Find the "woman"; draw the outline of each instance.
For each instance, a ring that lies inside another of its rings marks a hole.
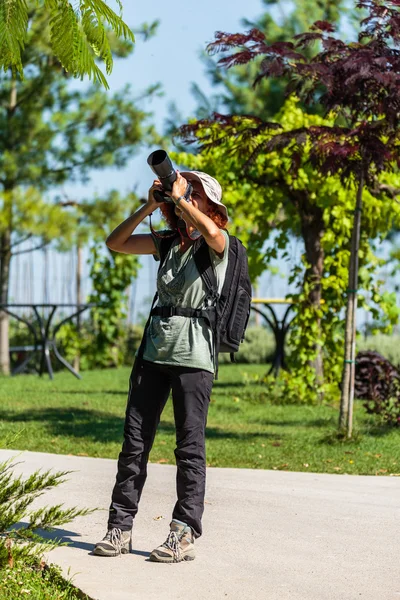
[[[176,315],[168,317],[153,315],[144,337],[140,361],[140,378],[135,367],[131,374],[122,450],[119,456],[118,471],[110,508],[107,535],[95,547],[95,555],[112,556],[129,552],[131,545],[131,530],[147,475],[147,462],[161,414],[171,390],[176,431],[177,501],[173,511],[169,534],[165,542],[151,553],[150,560],[160,562],[176,562],[195,559],[194,540],[201,536],[206,474],[205,432],[209,402],[214,378],[214,364],[212,331],[203,318],[191,318]],[[200,309],[205,307],[206,290],[194,260],[194,252],[201,243],[207,243],[220,294],[227,269],[229,237],[225,229],[228,219],[227,209],[221,202],[222,191],[218,182],[209,175],[199,172],[179,173],[170,195],[173,203],[158,204],[154,198],[154,191],[162,189],[159,181],[155,181],[149,192],[148,202],[114,230],[107,239],[107,246],[114,251],[133,254],[153,254],[158,260],[162,236],[155,234],[132,234],[143,220],[159,207],[172,230],[180,234],[173,242],[159,270],[157,279],[158,303],[154,311],[159,307],[186,307]],[[190,182],[193,188],[189,201],[184,198]]]

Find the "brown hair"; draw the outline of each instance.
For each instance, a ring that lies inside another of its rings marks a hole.
[[[225,229],[228,221],[227,217],[220,211],[217,205],[207,198],[207,216],[221,229]],[[178,218],[175,213],[175,204],[169,203],[163,203],[160,207],[161,212],[169,227],[174,230],[177,230],[177,226]]]

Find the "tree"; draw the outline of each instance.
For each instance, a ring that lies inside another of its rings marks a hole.
[[[72,233],[76,226],[77,215],[63,209],[54,202],[48,202],[46,192],[68,181],[87,180],[91,171],[111,166],[122,167],[144,139],[153,139],[154,129],[148,122],[149,115],[137,107],[128,87],[112,96],[107,94],[98,87],[92,87],[86,95],[70,88],[64,69],[54,62],[50,45],[49,15],[46,11],[37,9],[23,55],[23,62],[26,66],[25,79],[19,82],[10,71],[1,77],[0,106],[0,303],[7,303],[11,260],[24,240],[31,238],[38,240],[38,247],[54,239],[72,240]],[[7,373],[9,369],[8,334],[8,319],[4,312],[0,312],[0,371]],[[113,41],[114,56],[126,57],[132,50],[132,45]],[[141,97],[145,100],[154,93],[156,86]]]
[[[119,16],[111,9],[106,0],[82,0],[78,3],[54,0],[4,0],[0,5],[0,67],[6,71],[11,68],[14,74],[18,72],[23,77],[24,68],[23,53],[32,29],[37,27],[38,8],[46,8],[49,22],[49,45],[52,53],[67,72],[76,77],[83,78],[84,75],[108,88],[107,80],[96,63],[97,58],[105,62],[107,75],[111,73],[113,65],[113,52],[107,27],[111,29],[117,37],[134,42],[134,34],[122,19],[122,1],[116,0],[120,10]]]
[[[260,60],[256,56],[254,61],[239,65],[227,70],[221,69],[217,63],[209,55],[205,55],[204,60],[210,81],[217,90],[216,95],[210,98],[204,95],[195,83],[192,87],[198,102],[196,115],[200,118],[206,118],[213,112],[219,112],[238,115],[252,115],[267,120],[276,115],[282,107],[285,101],[285,86],[287,82],[282,78],[262,79],[256,87],[253,84],[258,74]],[[271,43],[284,41],[305,30],[310,25],[310,14],[314,20],[328,20],[335,23],[340,23],[342,17],[347,13],[348,0],[295,0],[289,4],[281,0],[262,0],[266,10],[257,20],[242,19],[242,26],[247,29],[257,29],[263,32]],[[311,57],[316,51],[310,47],[307,51]]]
[[[263,57],[257,80],[280,76],[289,78],[288,93],[297,93],[310,107],[321,103],[326,114],[335,119],[334,125],[301,127],[288,132],[275,132],[267,144],[257,144],[258,131],[250,132],[254,140],[253,161],[262,151],[286,148],[290,152],[292,173],[298,173],[305,150],[309,152],[311,163],[322,176],[337,174],[348,188],[357,189],[349,266],[349,280],[346,316],[345,351],[342,384],[342,397],[339,424],[341,430],[345,429],[348,437],[352,436],[352,411],[354,392],[356,321],[357,298],[359,275],[359,252],[364,191],[385,193],[379,177],[384,172],[392,172],[400,163],[399,125],[400,121],[400,58],[397,47],[400,42],[400,0],[359,0],[357,8],[367,11],[367,16],[362,20],[357,42],[346,43],[332,35],[336,29],[328,22],[316,22],[307,33],[295,36],[294,41],[268,44],[263,33],[257,30],[235,35],[218,33],[210,49],[234,51],[219,62],[226,67],[246,63],[255,57]],[[304,49],[314,42],[320,43],[323,49],[310,60]],[[276,124],[263,123],[263,130],[276,131]]]
[[[218,91],[214,97],[208,98],[195,83],[192,89],[198,104],[195,116],[201,119],[206,119],[214,112],[238,115],[247,115],[267,121],[273,118],[275,121],[285,102],[285,86],[288,82],[283,78],[261,79],[257,86],[253,85],[258,73],[261,59],[254,55],[252,61],[245,61],[228,70],[221,69],[209,55],[205,60],[209,78]],[[242,20],[244,26],[256,28],[266,34],[271,42],[280,42],[302,31],[309,23],[309,15],[313,14],[315,18],[328,19],[339,23],[348,3],[344,0],[338,2],[315,0],[297,0],[289,6],[278,0],[264,0],[264,4],[268,10],[256,21]],[[317,283],[323,270],[323,252],[320,241],[324,230],[321,207],[307,201],[304,191],[293,190],[290,183],[283,187],[293,203],[299,204],[302,223],[300,230],[297,221],[294,227],[294,235],[301,234],[305,242],[309,271],[306,275],[306,280],[315,274]],[[253,173],[250,184],[254,183],[259,186],[258,194],[262,187],[276,186],[278,178],[268,176],[261,178]],[[321,353],[317,345],[317,352],[313,361],[319,381],[323,382],[323,363]],[[319,310],[319,301],[320,291],[317,285],[310,290],[310,301],[312,306]],[[308,52],[311,57],[316,52],[309,48]],[[285,173],[281,173],[281,179],[286,180]],[[243,176],[240,168],[237,175]],[[260,230],[264,230],[262,224]]]
[[[114,253],[106,247],[104,241],[111,231],[138,208],[139,200],[133,191],[122,196],[117,190],[111,190],[103,196],[97,196],[79,201],[68,198],[62,200],[61,206],[70,211],[76,223],[73,236],[75,247],[79,250],[86,246],[90,246],[90,275],[92,290],[88,299],[93,305],[90,311],[90,320],[83,326],[78,318],[76,324],[70,323],[63,327],[62,338],[64,351],[74,363],[76,370],[80,368],[80,356],[84,357],[83,368],[105,368],[116,367],[123,363],[122,349],[117,342],[123,338],[127,312],[127,288],[136,276],[141,265],[137,256]],[[82,303],[82,299],[77,297],[77,303]]]
[[[287,258],[292,264],[290,281],[297,284],[299,292],[290,296],[295,302],[296,318],[291,329],[291,364],[293,375],[287,395],[296,394],[298,401],[316,401],[323,392],[333,392],[340,376],[340,357],[337,346],[341,323],[340,314],[345,304],[348,252],[351,234],[352,198],[337,176],[326,177],[318,172],[309,161],[309,149],[305,150],[296,174],[292,170],[291,149],[267,149],[277,131],[290,135],[291,131],[304,127],[330,126],[335,121],[305,112],[296,96],[291,96],[270,124],[250,116],[219,116],[207,121],[196,122],[182,129],[183,139],[195,145],[201,151],[193,154],[179,153],[174,155],[175,162],[191,169],[206,171],[216,176],[222,184],[225,200],[230,208],[231,230],[244,241],[248,250],[251,276],[253,281],[267,268],[272,258]],[[382,318],[382,325],[388,326],[396,320],[398,313],[395,307],[396,297],[381,290],[374,274],[380,263],[374,253],[371,241],[385,238],[393,222],[400,220],[400,205],[385,202],[385,197],[367,194],[365,200],[365,216],[363,225],[361,270],[363,290],[374,298],[370,306],[375,318]],[[290,251],[292,236],[302,239],[304,244],[304,255],[300,263],[293,261]],[[400,178],[386,174],[381,182],[393,186]],[[254,161],[248,160],[257,147],[263,148]],[[324,366],[324,380],[322,385],[322,366]]]

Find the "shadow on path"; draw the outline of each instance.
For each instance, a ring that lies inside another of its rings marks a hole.
[[[76,532],[63,529],[57,528],[50,532],[39,530],[38,533],[45,539],[50,541],[54,540],[58,540],[62,543],[67,545],[70,548],[86,550],[91,556],[95,556],[93,552],[94,545],[98,540],[94,540],[93,543],[85,542],[79,539],[82,536]],[[151,552],[137,550],[133,549],[131,553],[140,556],[147,558],[150,556]],[[18,525],[26,525],[26,523],[21,523]],[[97,559],[102,557],[96,557]]]
[[[45,408],[21,412],[5,411],[0,411],[0,420],[12,423],[37,423],[44,426],[49,435],[81,439],[104,443],[111,442],[123,443],[124,416],[119,416],[106,412],[73,407],[69,408]],[[221,427],[206,427],[206,435],[207,439],[221,439],[250,440],[261,437],[273,439],[282,438],[277,433],[259,432],[237,432]],[[162,420],[157,432],[175,436],[175,424],[171,422]]]

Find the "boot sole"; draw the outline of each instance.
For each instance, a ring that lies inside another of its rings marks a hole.
[[[121,555],[117,552],[112,550],[108,551],[106,549],[99,547],[95,547],[93,554],[97,556],[115,557]],[[122,548],[121,550],[121,554],[128,554],[130,553],[130,549],[126,548]]]
[[[171,556],[170,558],[165,557],[161,557],[157,555],[151,554],[149,560],[152,562],[156,562],[171,563],[187,561],[193,561],[196,557],[189,554],[186,555],[179,561],[174,560]]]

